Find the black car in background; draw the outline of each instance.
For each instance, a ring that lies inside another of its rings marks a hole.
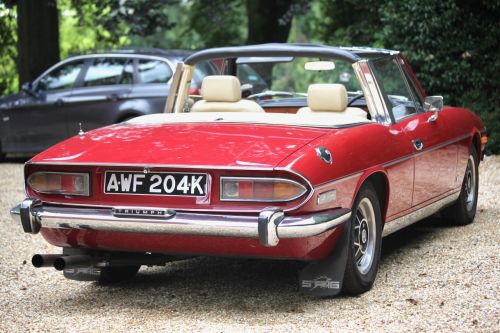
[[[42,151],[54,144],[78,133],[80,122],[85,131],[111,124],[121,122],[133,117],[147,114],[163,112],[172,77],[177,63],[192,52],[186,51],[166,51],[154,49],[143,50],[131,49],[89,54],[71,57],[56,64],[31,83],[24,84],[20,92],[0,99],[0,155],[7,153],[33,154]],[[203,76],[217,74],[218,68],[212,63],[207,62],[199,65],[196,69],[190,92],[197,95]]]

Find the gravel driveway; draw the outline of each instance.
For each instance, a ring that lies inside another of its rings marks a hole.
[[[165,267],[143,268],[134,281],[117,287],[104,287],[96,284],[71,281],[52,269],[34,269],[30,263],[32,253],[59,253],[59,249],[46,244],[41,237],[24,234],[18,225],[11,222],[8,210],[23,199],[22,183],[23,167],[20,163],[0,163],[0,218],[3,226],[0,239],[0,332],[45,331],[75,332],[102,331],[243,331],[394,331],[462,331],[499,332],[500,324],[500,156],[486,158],[480,169],[480,193],[477,216],[474,224],[463,227],[449,227],[436,216],[384,239],[381,265],[376,283],[371,291],[357,297],[324,299],[306,297],[296,292],[297,266],[294,262],[213,258],[198,258],[169,264]]]

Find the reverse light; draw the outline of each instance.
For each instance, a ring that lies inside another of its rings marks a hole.
[[[298,198],[305,194],[307,191],[306,187],[295,181],[287,179],[277,178],[258,178],[236,177],[221,177],[220,186],[220,199],[223,201],[246,201],[269,202],[284,202],[293,200]]]
[[[29,176],[27,182],[28,186],[38,193],[51,194],[67,195],[86,196],[90,196],[90,178],[88,173],[77,173],[55,172],[36,172]]]

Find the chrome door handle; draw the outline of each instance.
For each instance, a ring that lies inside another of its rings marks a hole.
[[[414,146],[417,151],[421,151],[423,149],[424,145],[422,140],[420,139],[416,139],[412,140],[412,142]]]

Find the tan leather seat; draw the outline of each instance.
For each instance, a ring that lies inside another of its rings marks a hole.
[[[341,84],[312,84],[308,87],[307,106],[299,109],[297,114],[320,113],[330,113],[334,112],[338,114],[343,114],[349,116],[367,118],[367,113],[363,110],[359,108],[347,107],[348,100],[345,86]]]
[[[240,82],[237,77],[226,75],[215,75],[213,76],[207,76],[202,80],[201,92],[202,100],[196,102],[191,108],[191,112],[265,112],[256,102],[248,100],[241,100],[241,87]]]

